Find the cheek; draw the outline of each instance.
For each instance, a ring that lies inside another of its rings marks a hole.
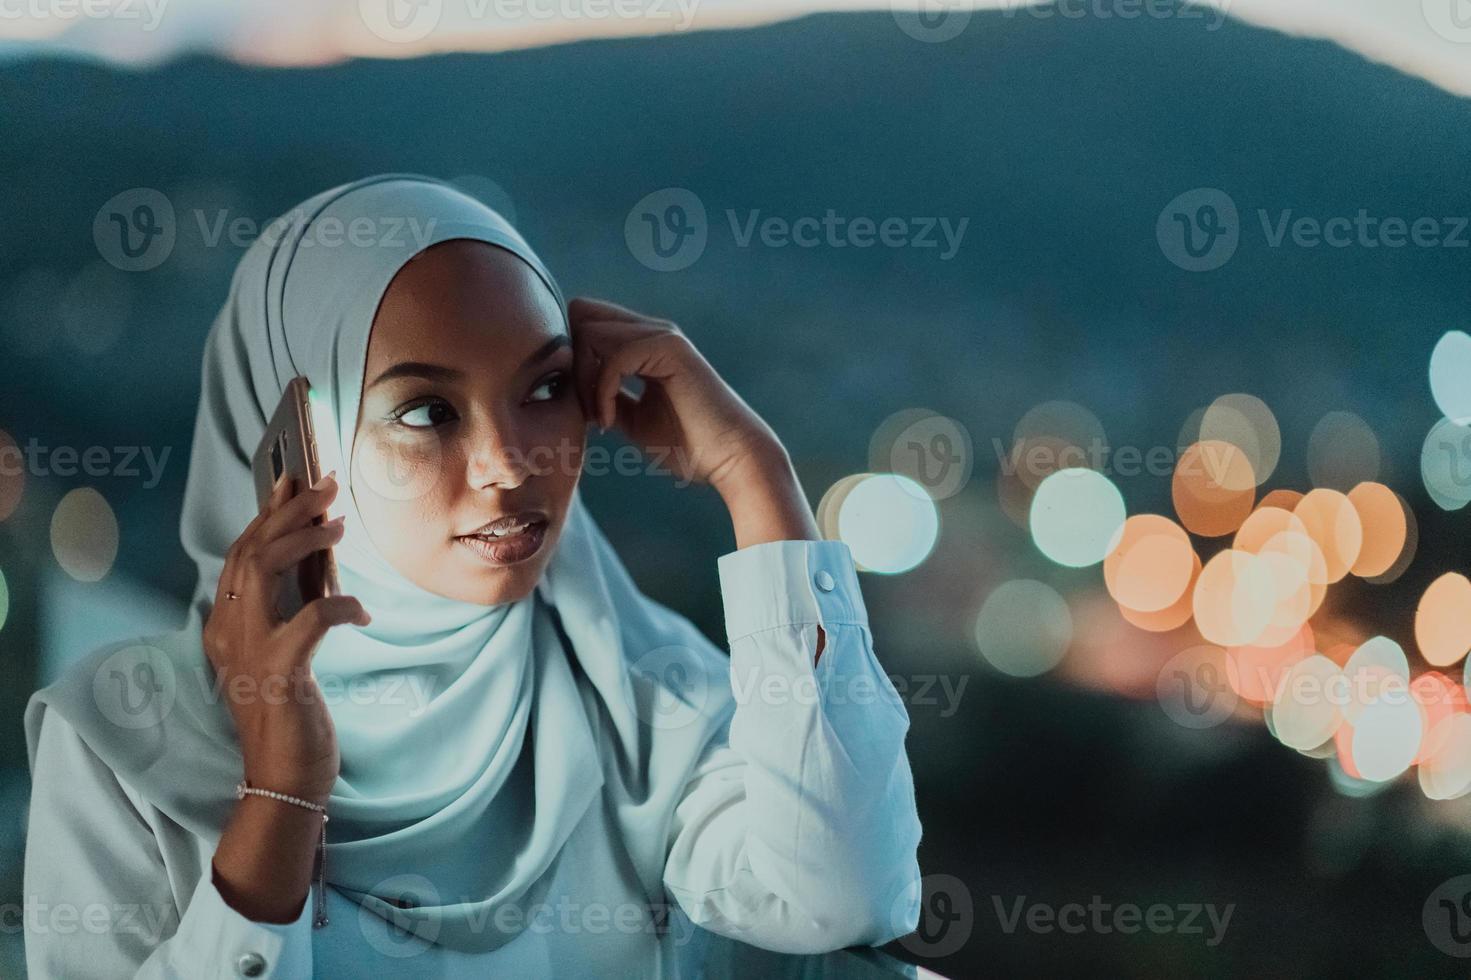
[[[385,432],[367,432],[360,434],[354,450],[352,480],[360,497],[365,495],[388,504],[413,504],[431,497],[443,485],[444,459],[445,450],[441,438],[431,430],[411,437],[392,436]]]
[[[580,476],[586,447],[586,424],[579,409],[574,404],[573,411],[558,413],[557,417],[548,419],[535,436],[528,460],[528,468],[539,478],[548,481],[558,488],[559,503],[570,495]]]
[[[410,568],[422,563],[414,556],[423,550],[428,559],[426,546],[435,539],[424,531],[439,522],[446,509],[442,496],[447,492],[449,481],[443,479],[444,447],[440,439],[428,436],[407,439],[380,434],[362,433],[357,440],[352,463],[352,486],[357,507],[366,525],[369,536],[380,552],[401,567]]]

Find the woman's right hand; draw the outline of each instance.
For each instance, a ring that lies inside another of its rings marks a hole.
[[[317,486],[291,496],[291,480],[280,480],[266,504],[229,549],[218,585],[215,603],[203,631],[203,644],[235,724],[247,781],[256,786],[325,804],[337,778],[340,762],[334,726],[310,667],[315,649],[330,628],[347,623],[366,625],[371,619],[356,597],[334,596],[312,600],[286,622],[275,608],[280,575],[293,572],[300,561],[316,551],[332,547],[343,537],[342,518],[314,524],[337,494],[338,484],[330,473]]]

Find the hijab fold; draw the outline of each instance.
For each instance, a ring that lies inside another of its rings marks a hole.
[[[256,512],[250,458],[287,382],[303,373],[312,381],[324,469],[335,464],[343,487],[331,510],[346,517],[344,538],[335,550],[343,591],[360,599],[373,617],[368,627],[337,626],[322,640],[312,664],[336,726],[342,764],[329,804],[327,883],[358,904],[431,942],[466,952],[493,950],[515,936],[498,928],[500,908],[540,902],[564,844],[597,804],[606,807],[630,854],[642,893],[659,903],[672,809],[706,746],[726,738],[733,707],[726,656],[685,618],[641,594],[576,491],[547,570],[530,596],[489,607],[429,594],[400,575],[375,548],[354,503],[350,462],[371,323],[388,284],[410,258],[437,242],[466,237],[509,250],[534,270],[566,313],[562,292],[541,261],[503,216],[444,182],[414,174],[385,174],[334,187],[295,207],[244,253],[205,345],[203,380],[181,522],[181,541],[200,572],[187,623],[181,631],[103,647],[33,698],[24,720],[33,763],[43,714],[55,709],[123,780],[174,821],[202,836],[217,838],[232,807],[241,761],[230,714],[200,643],[228,548]],[[684,724],[660,724],[657,703],[685,701]],[[141,713],[131,701],[127,678],[147,677],[151,694]],[[423,884],[407,903],[398,886],[407,876]],[[371,229],[366,238],[322,231]]]

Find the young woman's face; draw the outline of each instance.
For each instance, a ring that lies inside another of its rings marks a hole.
[[[385,294],[370,333],[363,393],[352,453],[352,489],[373,544],[401,574],[426,590],[461,601],[492,605],[529,596],[555,549],[581,471],[587,426],[575,389],[572,350],[554,295],[522,259],[484,241],[452,240],[427,248],[399,271]],[[495,538],[485,525],[501,517],[520,514],[539,524]]]

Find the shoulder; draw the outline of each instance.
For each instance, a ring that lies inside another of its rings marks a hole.
[[[135,756],[142,744],[158,747],[183,695],[199,688],[203,650],[182,631],[112,641],[91,651],[68,666],[54,681],[32,694],[25,709],[24,724],[29,757],[33,769],[43,729],[67,729],[105,760],[118,749]],[[190,647],[201,656],[190,656]]]

